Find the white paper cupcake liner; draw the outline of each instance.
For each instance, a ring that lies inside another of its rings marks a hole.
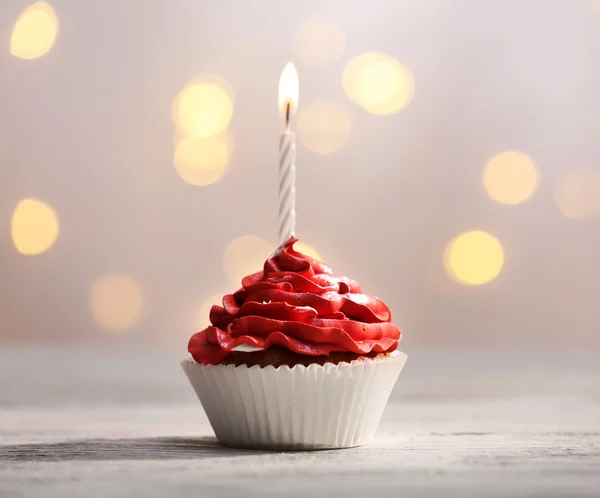
[[[390,357],[332,364],[288,367],[257,366],[205,365],[190,359],[182,361],[182,366],[204,408],[218,440],[221,444],[237,447],[294,450],[345,448],[363,445],[369,442],[378,424],[392,389],[407,358],[404,353],[396,351]]]

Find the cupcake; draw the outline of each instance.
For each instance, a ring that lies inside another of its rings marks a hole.
[[[191,337],[188,348],[192,358],[182,361],[182,366],[204,409],[219,442],[226,446],[283,450],[348,448],[368,443],[376,429],[392,389],[406,360],[406,355],[396,350],[402,333],[391,321],[391,311],[380,299],[363,294],[358,283],[346,277],[335,276],[327,265],[294,250],[295,238],[291,238],[266,260],[263,270],[243,278],[241,289],[223,297],[222,306],[214,305],[210,313],[210,326]]]

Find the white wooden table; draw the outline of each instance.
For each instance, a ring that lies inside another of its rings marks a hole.
[[[200,406],[177,364],[178,355],[170,351],[132,351],[125,347],[105,349],[87,347],[60,349],[56,347],[4,347],[0,353],[0,497],[142,496],[146,497],[209,496],[282,497],[334,496],[469,497],[600,497],[600,366],[592,354],[494,354],[479,352],[412,352],[371,447],[339,451],[272,453],[224,449],[216,444]]]

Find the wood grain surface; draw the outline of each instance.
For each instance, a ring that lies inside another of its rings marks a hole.
[[[223,448],[217,444],[201,408],[177,364],[178,355],[168,351],[88,348],[12,347],[0,351],[0,497],[103,497],[246,496],[251,497],[362,496],[441,497],[599,497],[600,489],[600,369],[591,353],[531,354],[452,351],[409,353],[409,361],[389,404],[373,444],[367,447],[340,451],[274,453]]]

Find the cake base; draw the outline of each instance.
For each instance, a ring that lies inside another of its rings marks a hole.
[[[336,365],[342,362],[365,361],[371,359],[382,359],[390,357],[390,353],[377,353],[373,352],[366,354],[362,354],[347,352],[333,352],[327,356],[324,355],[312,356],[304,354],[295,353],[285,348],[276,346],[271,346],[267,350],[254,352],[233,352],[220,363],[222,365],[232,365],[237,366],[246,365],[249,367],[256,365],[261,367],[272,366],[276,368],[282,366],[287,366],[291,368],[298,365],[302,365],[307,367],[313,364],[322,366],[328,363]]]

